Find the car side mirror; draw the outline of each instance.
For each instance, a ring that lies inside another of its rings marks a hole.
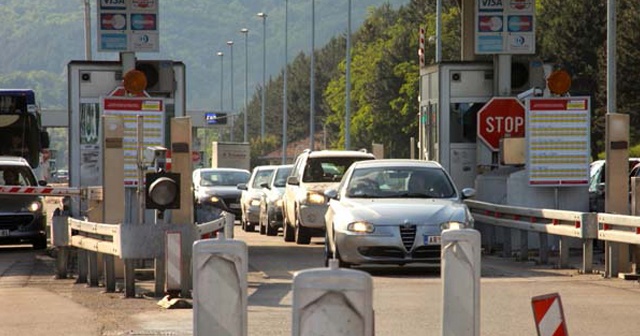
[[[470,198],[474,197],[476,194],[476,190],[473,188],[465,188],[463,189],[462,190],[462,197],[463,199]]]
[[[300,182],[298,177],[296,176],[289,176],[287,179],[286,183],[292,185],[300,185]]]
[[[606,183],[599,183],[596,185],[596,189],[597,193],[599,193],[604,194],[606,185],[604,184]]]
[[[246,183],[241,183],[237,185],[237,189],[242,190],[246,190],[244,191],[248,190],[248,185],[247,187]]]
[[[330,199],[337,199],[338,197],[338,193],[337,189],[329,189],[324,192],[324,194],[325,196]]]
[[[47,186],[47,181],[45,180],[39,180],[38,183],[39,186]]]

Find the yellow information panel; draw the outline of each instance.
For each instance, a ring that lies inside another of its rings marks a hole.
[[[588,184],[589,178],[590,150],[590,97],[561,97],[559,98],[531,98],[526,101],[527,164],[529,172],[529,184],[533,186],[583,186]]]

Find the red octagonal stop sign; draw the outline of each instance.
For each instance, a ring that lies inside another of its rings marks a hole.
[[[477,118],[477,133],[479,138],[493,151],[499,151],[499,141],[504,137],[524,137],[525,133],[525,108],[521,102],[515,97],[494,97],[484,106],[479,110]]]

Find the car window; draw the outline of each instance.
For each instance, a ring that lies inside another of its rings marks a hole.
[[[355,157],[316,157],[308,159],[305,167],[303,179],[304,182],[336,182],[340,181],[345,172],[354,162],[368,159],[369,158]]]
[[[398,168],[390,167],[371,167],[353,170],[346,192],[349,197],[384,198],[398,197],[437,198],[448,198],[456,196],[455,188],[443,170],[439,168],[411,167],[402,167]]]
[[[263,183],[268,183],[268,182],[272,176],[274,171],[273,169],[264,169],[256,171],[251,187],[254,188],[262,188],[259,186]]]
[[[274,184],[275,187],[285,187],[287,178],[291,172],[292,168],[290,167],[286,167],[288,168],[282,168],[278,169],[275,177]]]
[[[37,182],[34,176],[29,167],[15,166],[7,166],[3,167],[0,167],[0,177],[2,185],[27,186],[37,186]]]
[[[221,171],[206,171],[201,173],[200,186],[236,186],[241,183],[247,183],[250,177],[250,174],[245,172]]]

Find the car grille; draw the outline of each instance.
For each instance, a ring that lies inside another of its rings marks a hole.
[[[402,241],[404,246],[407,251],[410,251],[413,246],[416,234],[417,229],[415,225],[401,225],[400,228],[400,233]]]
[[[16,230],[18,227],[30,224],[34,220],[34,216],[30,214],[23,215],[4,215],[0,216],[0,229]]]
[[[439,262],[441,257],[441,245],[434,245],[432,246],[422,246],[417,248],[413,251],[412,256],[415,259],[427,260],[431,260]]]
[[[399,248],[393,247],[358,247],[358,252],[362,255],[366,257],[377,258],[375,257],[382,258],[395,258],[404,259],[406,253]]]

